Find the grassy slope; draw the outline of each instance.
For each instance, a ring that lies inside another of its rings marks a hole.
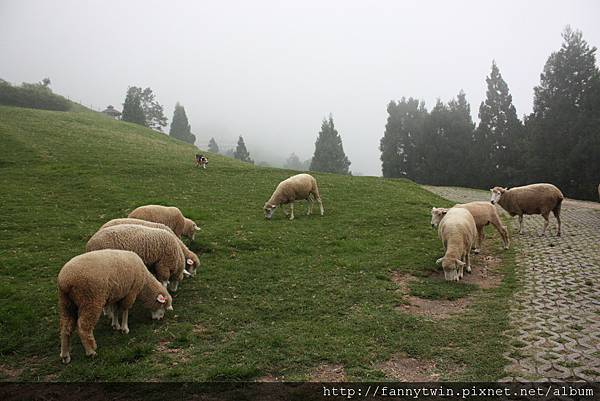
[[[209,170],[193,168],[193,147],[135,125],[114,121],[92,112],[64,113],[0,107],[0,301],[0,357],[3,361],[0,380],[8,368],[23,369],[17,380],[223,380],[252,379],[266,374],[283,375],[292,380],[306,379],[310,371],[321,363],[343,363],[350,379],[379,379],[384,377],[374,366],[399,352],[436,361],[443,378],[494,379],[501,375],[503,349],[499,332],[506,326],[506,298],[513,289],[512,263],[507,263],[509,274],[502,288],[481,293],[477,304],[461,317],[440,323],[396,311],[403,297],[389,277],[391,270],[401,270],[423,278],[416,291],[430,297],[452,298],[466,294],[474,289],[461,283],[449,286],[427,277],[442,247],[429,224],[429,207],[448,203],[408,181],[316,174],[326,209],[325,217],[303,215],[304,205],[297,207],[297,219],[289,223],[278,210],[273,221],[264,221],[261,208],[278,182],[294,172],[277,169],[259,168],[211,154]],[[151,203],[174,204],[204,228],[190,248],[202,252],[203,270],[194,280],[186,280],[174,300],[175,311],[162,322],[152,322],[141,308],[130,314],[131,333],[127,336],[112,332],[104,318],[95,330],[100,356],[86,361],[77,335],[73,339],[73,363],[64,368],[59,361],[56,277],[63,263],[83,251],[86,240],[105,220],[124,216],[136,206]]]

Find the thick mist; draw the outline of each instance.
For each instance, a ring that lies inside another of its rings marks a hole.
[[[199,146],[205,148],[212,135],[223,150],[233,147],[242,134],[255,161],[282,162],[294,151],[302,161],[311,157],[322,119],[332,113],[354,173],[381,175],[379,144],[387,118],[386,105],[391,100],[410,96],[423,99],[430,109],[437,98],[447,101],[463,89],[466,93],[475,120],[486,89],[485,79],[495,59],[510,89],[519,117],[532,112],[533,88],[549,55],[561,47],[561,32],[567,24],[581,31],[590,45],[600,46],[600,4],[596,1],[514,1],[492,2],[464,1],[327,1],[282,2],[278,1],[163,2],[155,1],[1,1],[0,5],[0,77],[13,83],[34,82],[50,76],[54,91],[99,110],[110,104],[121,110],[128,85],[151,86],[170,121],[176,101],[184,105]]]

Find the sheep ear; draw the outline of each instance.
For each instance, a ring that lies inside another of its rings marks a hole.
[[[188,277],[192,276],[192,274],[186,270],[184,268],[183,272],[184,276]]]
[[[460,266],[465,266],[466,264],[467,263],[460,261],[462,260],[456,259],[456,263]]]
[[[201,228],[196,226],[195,229],[196,231],[200,231],[201,229]]]
[[[442,210],[442,215],[445,215],[447,212],[447,210]]]
[[[194,263],[192,259],[187,259],[186,262],[188,265],[193,265]]]
[[[157,301],[162,304],[164,304],[166,301],[166,299],[163,294],[159,294],[157,297]]]
[[[445,258],[441,257],[443,258],[439,258],[436,262],[436,264],[440,264],[443,260]]]

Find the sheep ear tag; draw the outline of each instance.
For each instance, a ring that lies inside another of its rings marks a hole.
[[[162,304],[164,304],[166,302],[166,298],[161,294],[160,293],[157,297],[157,301]]]
[[[193,265],[194,262],[192,261],[194,260],[188,259],[187,258],[186,263],[189,265]]]

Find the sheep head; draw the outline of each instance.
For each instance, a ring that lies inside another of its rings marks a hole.
[[[267,202],[266,204],[265,202],[264,208],[265,218],[270,220],[272,217],[277,205],[274,205],[270,204]]]
[[[491,200],[490,200],[492,204],[499,202],[502,196],[506,191],[508,189],[501,187],[495,187],[491,189],[490,188],[491,196]]]
[[[446,281],[459,281],[460,279],[459,271],[459,267],[463,267],[467,264],[456,258],[448,257],[444,257],[437,259],[436,264],[441,264],[444,271],[444,274]]]
[[[431,226],[433,227],[437,227],[437,226],[441,221],[446,214],[448,210],[447,208],[439,208],[433,207],[431,211],[431,217],[432,215],[431,222]]]

